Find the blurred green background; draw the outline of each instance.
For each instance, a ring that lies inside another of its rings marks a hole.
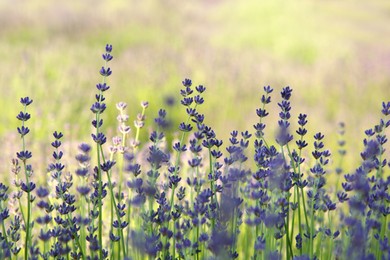
[[[120,0],[102,1],[0,0],[0,106],[0,139],[3,148],[0,154],[1,172],[8,172],[8,162],[19,148],[20,141],[15,133],[18,123],[15,117],[21,107],[18,102],[21,96],[29,96],[35,101],[29,110],[34,118],[29,122],[33,134],[27,137],[34,143],[33,151],[44,163],[46,150],[50,148],[51,134],[55,129],[64,132],[66,140],[76,143],[90,140],[92,114],[89,109],[96,92],[95,84],[102,80],[98,72],[103,63],[101,57],[106,42],[112,44],[114,59],[110,64],[113,74],[109,80],[111,88],[107,94],[108,109],[104,116],[109,128],[116,129],[116,102],[127,101],[129,116],[133,119],[140,110],[140,101],[147,100],[150,104],[147,114],[150,121],[161,107],[165,107],[175,125],[184,119],[184,111],[179,105],[181,82],[187,76],[196,84],[206,85],[205,103],[200,109],[206,116],[206,122],[214,128],[218,136],[226,140],[231,130],[251,130],[258,119],[254,110],[259,107],[263,85],[271,85],[275,90],[270,108],[271,115],[267,120],[267,135],[272,136],[277,123],[279,94],[282,87],[289,85],[294,89],[292,100],[292,118],[295,123],[298,113],[308,113],[310,136],[319,131],[326,134],[326,145],[337,153],[337,124],[341,121],[346,123],[347,148],[351,151],[347,158],[349,162],[357,160],[365,130],[378,122],[382,101],[390,101],[390,0],[359,1],[351,0],[338,1],[306,0],[295,1],[281,0],[220,1],[216,0],[187,1],[159,0],[130,1]],[[166,105],[167,98],[174,98],[176,105],[170,108]],[[147,138],[147,130],[142,137]]]

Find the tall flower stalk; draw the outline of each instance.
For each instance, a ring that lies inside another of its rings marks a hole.
[[[100,73],[103,76],[102,83],[97,84],[98,93],[96,96],[96,102],[92,105],[91,110],[95,115],[95,118],[92,123],[96,130],[96,134],[92,134],[92,137],[96,144],[97,160],[98,165],[97,165],[96,170],[98,186],[98,206],[99,210],[98,215],[98,231],[99,253],[99,257],[101,258],[108,253],[103,248],[103,211],[102,203],[103,183],[102,172],[106,173],[110,195],[112,204],[115,205],[114,209],[117,219],[112,223],[112,227],[118,229],[120,234],[119,238],[115,237],[113,233],[110,233],[112,240],[121,242],[121,250],[125,259],[127,256],[124,240],[123,229],[128,225],[127,221],[122,221],[121,219],[125,214],[124,210],[125,204],[116,203],[116,200],[113,189],[113,183],[111,179],[111,168],[115,165],[115,161],[108,160],[106,161],[102,145],[106,142],[106,137],[101,131],[101,127],[103,124],[103,119],[101,119],[101,115],[106,108],[106,104],[104,102],[105,98],[102,94],[110,88],[107,84],[107,79],[112,73],[111,69],[108,66],[108,62],[112,60],[113,56],[111,55],[112,49],[112,45],[107,44],[105,49],[106,53],[101,56],[105,62],[104,66],[101,68]]]
[[[28,159],[32,158],[32,153],[26,149],[26,143],[25,136],[29,133],[30,129],[24,125],[32,116],[27,112],[27,107],[34,101],[28,97],[24,97],[26,98],[21,98],[20,102],[23,106],[23,110],[17,115],[17,119],[19,119],[22,123],[21,127],[17,128],[19,134],[22,140],[22,150],[17,153],[17,158],[22,161],[25,175],[25,182],[21,184],[21,188],[27,195],[27,216],[24,223],[26,235],[25,239],[24,256],[25,260],[29,259],[28,258],[28,253],[32,245],[31,239],[32,241],[31,231],[32,227],[31,218],[31,206],[32,200],[31,193],[35,188],[36,185],[30,179],[32,175],[33,171],[31,165],[27,164]]]
[[[103,124],[103,119],[101,119],[101,114],[106,110],[106,105],[104,102],[105,98],[103,95],[103,93],[110,88],[107,84],[107,79],[112,73],[111,69],[108,66],[108,62],[112,60],[113,56],[111,54],[112,49],[112,45],[107,44],[105,49],[106,53],[102,55],[103,59],[105,62],[103,67],[101,68],[100,73],[102,76],[102,83],[97,84],[98,94],[94,97],[96,97],[96,101],[91,107],[91,111],[95,114],[95,118],[92,122],[92,124],[96,130],[95,134],[92,134],[92,137],[96,144],[97,164],[97,171],[98,193],[98,232],[99,252],[99,256],[102,260],[103,256],[103,229],[102,194],[103,185],[102,174],[102,170],[101,165],[103,162],[102,146],[106,141],[105,135],[101,132],[101,128]]]

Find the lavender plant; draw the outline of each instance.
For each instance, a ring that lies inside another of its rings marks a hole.
[[[169,143],[166,137],[169,115],[165,109],[159,110],[150,131],[148,142],[141,139],[140,133],[145,124],[147,102],[141,102],[142,110],[135,120],[133,132],[129,124],[125,102],[118,102],[118,133],[112,137],[112,144],[108,149],[104,146],[108,138],[103,132],[103,114],[107,107],[105,100],[106,91],[110,88],[107,81],[112,72],[108,65],[112,58],[112,46],[107,44],[103,55],[104,65],[100,71],[102,82],[96,85],[98,92],[90,109],[94,113],[92,140],[95,144],[81,143],[74,161],[75,167],[65,166],[62,160],[65,152],[62,146],[63,133],[54,132],[52,161],[47,169],[51,176],[36,188],[26,137],[30,130],[25,124],[32,116],[26,111],[32,100],[27,97],[20,99],[24,110],[17,115],[22,124],[17,129],[23,145],[12,161],[13,188],[8,180],[0,184],[0,258],[5,259],[210,259],[322,259],[390,259],[390,253],[388,216],[390,212],[388,187],[390,183],[386,132],[390,124],[390,102],[383,102],[379,123],[366,131],[360,163],[352,173],[343,168],[346,151],[344,138],[344,124],[340,124],[339,152],[333,155],[327,147],[327,139],[319,130],[309,139],[307,127],[309,117],[301,112],[296,123],[292,120],[291,87],[282,88],[275,136],[266,132],[268,109],[274,89],[267,85],[260,99],[260,107],[256,111],[259,121],[254,124],[254,132],[233,130],[225,143],[207,123],[207,115],[200,112],[206,89],[203,85],[194,86],[190,78],[182,81],[181,102],[187,114],[186,119],[177,126],[178,138]]]
[[[31,164],[27,164],[28,160],[32,157],[32,153],[26,149],[26,143],[25,136],[30,132],[29,128],[25,126],[25,122],[26,122],[31,118],[30,114],[26,112],[28,107],[33,101],[28,97],[24,97],[26,98],[21,98],[20,102],[23,106],[23,110],[17,115],[17,119],[19,119],[22,123],[21,127],[17,129],[20,136],[22,140],[22,150],[16,153],[17,157],[23,164],[23,168],[25,176],[25,182],[21,182],[21,190],[26,193],[26,199],[27,209],[24,209],[28,212],[26,213],[23,212],[23,208],[20,209],[23,217],[25,230],[24,259],[28,259],[28,252],[32,246],[32,242],[31,239],[32,235],[31,230],[33,223],[31,223],[31,204],[35,198],[30,194],[36,187],[35,183],[31,181],[32,174],[33,172]]]

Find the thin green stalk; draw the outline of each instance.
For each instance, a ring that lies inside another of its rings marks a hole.
[[[176,161],[175,165],[175,169],[173,175],[176,176],[178,172],[178,168],[180,163],[180,159],[181,151],[180,149],[177,153]],[[170,201],[170,206],[171,210],[172,210],[174,202],[174,197],[176,185],[173,185],[172,188],[171,196]],[[173,252],[172,256],[174,260],[175,258],[175,246],[176,242],[174,238],[173,240]],[[183,145],[184,140],[185,136],[185,132],[183,132],[180,141],[180,145]],[[175,230],[176,228],[174,224],[173,225],[173,234],[175,234]],[[187,124],[190,118],[190,116],[187,121]],[[167,240],[166,242],[168,242]]]
[[[381,144],[379,147],[380,150],[379,155],[378,161],[379,159],[379,166],[376,173],[376,178],[378,179],[382,179],[383,176],[382,175],[383,171],[382,162],[383,148]],[[381,228],[380,239],[384,239],[383,238],[385,234],[385,230],[387,230],[386,224],[387,220],[387,215],[382,217],[381,225],[382,224]],[[377,259],[381,259],[382,257],[382,250],[379,250],[379,241],[378,239],[377,248]]]
[[[300,162],[302,150],[300,148],[299,150],[298,161],[295,163],[293,159],[292,154],[290,150],[288,143],[287,145],[287,150],[293,166],[294,173],[298,175],[298,180],[301,181],[301,166]],[[294,191],[295,189],[294,203],[297,202],[298,204],[298,222],[299,234],[302,234],[302,229],[301,224],[302,226],[301,217],[301,205],[300,200],[299,189],[297,185],[295,185]],[[290,239],[293,239],[294,232],[294,228],[293,228],[295,223],[294,219],[295,213],[293,215],[292,227],[291,232]],[[302,246],[300,249],[300,255],[302,255]],[[301,136],[301,141],[303,140],[303,136]]]
[[[291,243],[289,237],[289,229],[288,231],[289,225],[289,216],[290,214],[289,209],[287,212],[285,228],[286,236],[286,255],[288,260],[290,256],[290,251],[292,255],[292,250]],[[288,143],[286,146],[288,153],[289,156],[292,163],[291,163],[293,167],[294,173],[296,173],[296,170],[294,161],[288,145]],[[282,155],[284,160],[286,160],[283,147],[285,146],[280,145]],[[289,203],[290,195],[289,197],[290,192],[288,192],[287,195],[287,207],[289,207]]]
[[[232,253],[234,253],[236,251],[237,247],[237,240],[238,238],[237,233],[238,213],[238,209],[236,208],[234,208],[233,215],[233,224],[234,222],[233,229],[233,234],[232,232],[233,238],[233,242]],[[237,181],[237,184],[233,184],[232,186],[233,190],[233,198],[236,198],[238,195],[239,190],[240,192],[240,181]],[[243,169],[242,168],[242,162],[240,162],[239,166],[239,170]],[[240,205],[236,206],[239,207],[239,206]]]
[[[331,236],[327,238],[329,239],[328,251],[328,259],[330,260],[332,259],[333,251],[333,237]],[[330,213],[330,211],[328,211],[328,219],[329,225],[332,225],[332,221]]]
[[[323,232],[320,232],[319,231],[318,236],[316,240],[317,241],[316,248],[317,257],[320,259],[324,259],[322,257],[322,249],[323,251],[324,247],[322,247],[321,243],[323,235]],[[318,214],[319,214],[319,218],[322,219],[324,217],[324,213],[320,211]],[[313,248],[314,246],[314,239],[313,241]]]
[[[311,206],[310,210],[311,214],[310,231],[309,248],[309,256],[311,260],[313,258],[314,244],[314,202],[316,194],[316,189],[314,189],[313,196],[311,203]],[[314,183],[314,188],[316,185],[316,183]]]
[[[110,204],[110,232],[112,232],[114,219],[114,207],[116,207],[117,206],[113,204],[114,202],[112,198],[111,197]],[[110,259],[113,259],[115,256],[115,251],[113,250],[114,246],[114,242],[110,239],[110,246],[111,252]],[[111,152],[109,161],[113,161],[114,153],[112,153]],[[119,249],[118,253],[120,254],[120,248]],[[111,189],[113,189],[112,185],[110,188]],[[119,188],[121,182],[119,182]],[[118,258],[120,258],[120,255],[118,255]],[[120,247],[120,242],[119,244],[118,242],[119,247]],[[112,192],[110,195],[112,196]],[[120,196],[120,191],[119,194]]]
[[[379,244],[380,240],[383,240],[385,235],[385,233],[387,229],[387,214],[386,216],[382,216],[381,226],[380,239],[378,239],[377,246],[377,259],[382,259],[382,250],[380,250]]]
[[[271,226],[271,229],[267,229],[266,236],[266,244],[265,249],[264,256],[267,257],[269,253],[272,249],[271,242],[272,237],[271,234],[273,232],[273,228]]]
[[[262,135],[260,137],[259,139],[263,141],[264,144],[267,148],[268,150],[269,146],[263,135],[261,133],[258,133]],[[263,103],[262,108],[264,111],[265,109],[265,105],[267,104]],[[261,124],[262,122],[263,117],[260,117],[259,123]],[[266,94],[265,98],[267,99],[269,97],[269,93],[266,93]]]
[[[138,146],[139,139],[139,135],[141,127],[142,126],[138,126],[137,124],[136,128],[136,132],[135,141],[134,139],[136,146],[135,145],[134,150],[136,150]],[[143,105],[142,107],[141,118],[144,118],[146,109],[146,106]]]
[[[123,156],[122,152],[119,156],[118,161],[119,175],[118,192],[119,197],[118,198],[118,202],[121,203],[122,201],[122,184],[124,183],[123,178]],[[121,244],[119,243],[117,243],[118,254],[118,258],[121,259]],[[117,234],[118,235],[120,236],[120,233],[118,229]],[[131,207],[130,204],[125,204],[128,206],[126,207]],[[130,222],[127,223],[130,225]]]
[[[31,216],[31,195],[29,190],[27,193],[27,202],[28,200],[27,209],[27,218],[26,229],[25,248],[25,260],[29,259],[28,258],[28,249],[30,248],[31,240],[30,232],[31,232],[30,222]],[[28,186],[29,184],[29,180],[26,173],[26,182]],[[24,165],[26,169],[25,161],[24,164]]]
[[[295,187],[296,199],[297,199],[298,207],[298,222],[299,234],[302,235],[302,229],[301,210],[300,193],[301,193],[302,197],[302,204],[303,204],[306,223],[306,227],[308,227],[308,222],[306,210],[306,205],[304,197],[303,187],[301,187],[301,192],[300,191],[299,193],[299,189],[296,185]],[[293,167],[294,173],[298,175],[298,179],[300,183],[301,181],[301,165],[300,161],[302,157],[302,149],[299,149],[299,153],[298,158],[296,164],[294,161],[288,143],[287,145],[288,153],[292,163]],[[293,239],[293,227],[292,229],[290,238]],[[300,254],[301,256],[303,252],[302,246],[300,249]],[[300,140],[303,141],[303,136],[302,134]],[[294,227],[294,221],[292,226]]]
[[[342,247],[344,250],[343,255],[344,255],[342,259],[348,259],[348,249],[347,251],[348,246],[350,243],[350,237],[347,233],[351,232],[348,230],[349,231],[344,230],[342,239],[340,240],[343,241],[343,247]]]
[[[69,260],[69,256],[70,252],[67,252],[66,256],[67,260]],[[64,243],[66,244],[66,247],[68,247],[68,242]]]
[[[292,218],[291,223],[290,238],[292,241],[294,234],[295,221],[296,209],[292,211]],[[295,189],[296,185],[293,190],[293,194],[292,195],[294,196],[293,201],[294,204],[297,203],[296,192],[296,187]]]
[[[306,225],[307,229],[309,226],[309,222],[308,220],[306,207],[305,196],[303,189],[303,187],[300,188],[301,190],[302,203],[304,208],[304,213]]]
[[[195,242],[199,241],[200,230],[199,227],[200,226],[200,222],[199,222],[196,229],[196,241],[193,242]],[[199,252],[196,252],[196,259],[199,260]],[[198,216],[199,218],[199,213]]]
[[[311,260],[313,257],[313,240],[314,224],[314,217],[313,210],[314,212],[313,205],[315,203],[311,202],[311,219],[310,230],[309,247],[309,256]]]
[[[18,199],[19,208],[22,216],[23,222],[26,223],[25,215],[23,209],[21,200],[18,196],[17,200]]]
[[[102,186],[103,186],[102,182],[102,178],[101,159],[99,149],[102,146],[98,143],[96,143],[97,153],[97,164],[98,186],[98,207],[99,211],[98,220],[98,235],[99,251],[99,255],[100,259],[103,259],[103,237],[102,232],[103,234],[102,225],[103,227],[102,212]],[[99,127],[100,116],[101,112],[97,112],[95,117],[96,123],[96,135],[97,137],[100,132],[100,125]],[[103,91],[99,89],[99,98],[98,102],[101,103],[102,101]],[[102,83],[106,85],[106,80],[107,76],[103,76],[102,79]],[[105,59],[104,67],[106,70],[107,66],[107,62]],[[102,156],[104,156],[103,154],[102,152]]]
[[[286,253],[287,259],[290,259],[290,254],[293,255],[292,249],[291,242],[289,235],[289,209],[287,213],[285,228],[286,232]],[[287,202],[288,208],[289,206],[289,197],[288,195]]]
[[[43,254],[45,255],[47,253],[48,241],[44,241],[44,245]],[[48,224],[46,224],[45,227],[45,231],[46,233],[49,229]]]
[[[283,246],[283,240],[281,239],[280,241],[279,250],[277,251],[282,252]],[[287,245],[286,246],[287,248]],[[288,259],[288,258],[287,257],[287,259]]]
[[[90,230],[95,230],[94,222],[95,223],[93,220],[90,222],[91,227],[90,225],[89,228],[90,226]],[[87,205],[88,209],[88,213],[91,212],[91,204],[89,200],[88,201]],[[94,251],[91,252],[92,256],[91,254],[92,260],[95,256]],[[93,209],[93,212],[95,216],[96,211],[95,213],[95,209]],[[87,252],[86,250],[85,252]]]
[[[231,233],[232,237],[231,252],[232,254],[235,250],[236,240],[236,230],[237,222],[236,224],[237,218],[237,210],[234,206],[233,211],[233,215],[231,223]],[[232,186],[233,192],[233,197],[235,197],[236,189],[234,182]]]
[[[157,179],[155,176],[158,171],[158,170],[155,164],[153,164],[152,170],[152,174],[150,178],[150,184],[153,188],[155,186]],[[148,198],[148,205],[149,203],[148,210],[148,217],[152,218],[153,212],[154,201],[154,197],[150,196]],[[147,228],[150,236],[152,236],[153,232],[153,223],[151,219],[148,222],[148,226]],[[154,148],[157,149],[158,145],[158,141],[154,142]],[[149,256],[150,259],[153,257]]]
[[[26,234],[25,241],[24,256],[25,260],[29,259],[28,258],[28,249],[30,248],[31,242],[30,230],[31,230],[30,222],[31,220],[31,198],[30,189],[29,190],[28,188],[27,197],[27,221],[26,218],[24,224],[25,222]],[[22,160],[23,162],[24,174],[25,172],[26,185],[30,188],[29,178],[29,173],[27,169],[26,160]],[[26,151],[26,147],[24,135],[22,137],[22,149],[25,153]],[[28,106],[24,105],[24,113],[26,113],[27,107]],[[25,125],[25,121],[22,121],[22,127],[26,126]],[[22,212],[22,207],[21,210]]]
[[[110,232],[111,232],[115,233],[113,232],[113,228],[112,224],[113,226],[114,212],[114,207],[112,199],[110,201]],[[114,243],[110,238],[110,248],[112,253],[110,255],[110,259],[113,259],[115,255],[115,251],[113,250],[114,248]]]
[[[196,193],[196,197],[198,197],[199,193],[199,188],[197,187],[198,183],[196,186],[191,186],[192,189],[193,187],[193,192],[190,192],[190,200],[191,204],[189,205],[194,205],[195,201],[193,197],[193,194]],[[192,242],[194,243],[199,241],[200,231],[200,222],[199,222],[194,232],[193,233],[193,240]],[[195,175],[200,178],[199,173],[199,166],[197,166],[195,171]],[[199,254],[198,249],[195,255],[194,254],[194,259],[199,260]],[[197,217],[199,220],[199,213],[197,213]],[[198,244],[198,248],[199,247],[202,245]]]
[[[150,196],[148,198],[149,209],[148,207],[149,210],[148,217],[151,217],[153,213],[153,210],[154,198]],[[153,229],[153,225],[152,221],[149,221],[149,226],[148,231],[150,236],[152,235]]]
[[[259,235],[259,225],[256,225],[255,231],[254,244],[255,244]],[[257,260],[257,251],[255,247],[256,246],[253,246],[254,250],[253,248],[253,256],[254,260]],[[257,202],[256,200],[256,204],[258,204]],[[249,248],[248,246],[247,248]]]
[[[125,259],[127,256],[126,248],[124,244],[124,240],[123,229],[121,228],[119,228],[120,232],[120,236],[121,238],[120,240],[122,244],[122,251]],[[119,223],[120,221],[120,216],[117,207],[114,207],[117,217]],[[109,185],[111,186],[112,185],[110,175],[109,177],[109,173],[107,173]],[[115,196],[114,195],[112,189],[110,189],[111,196],[113,196]],[[116,205],[115,200],[115,198],[113,197],[113,199],[112,199],[115,205]]]
[[[296,191],[296,195],[298,202],[298,221],[299,227],[298,225],[299,231],[299,233],[302,237],[302,231],[301,222],[302,224],[301,217],[301,207],[300,198],[299,189],[296,185],[295,189]],[[302,245],[299,250],[300,250],[300,254],[301,256],[303,252],[302,251]],[[291,236],[292,238],[294,237],[292,236]]]
[[[98,189],[98,208],[99,212],[98,217],[98,233],[99,253],[99,258],[103,260],[103,244],[102,239],[103,241],[102,234],[102,227],[103,223],[102,218],[102,175],[100,151],[99,152],[100,146],[100,144],[96,143],[97,155],[97,161]],[[99,119],[100,121],[99,113],[97,113],[96,116],[96,123],[97,121],[96,130],[96,136],[98,136],[99,132]]]
[[[130,240],[129,242],[130,238],[130,228],[127,229],[126,244],[126,252],[129,252],[128,245],[129,247]],[[131,208],[130,203],[127,203],[128,207],[127,208],[127,222],[129,223],[129,227],[131,223],[130,224],[131,212]],[[128,190],[129,197],[130,199],[131,190],[129,187]]]
[[[244,245],[248,245],[252,242],[247,240],[251,239],[253,234],[247,229],[249,229],[247,225],[246,224],[243,228],[243,233],[241,234],[245,234],[243,241]],[[244,254],[244,258],[249,258],[249,248],[250,247],[246,246],[244,250],[243,248]]]
[[[84,253],[86,253],[86,239],[85,228],[83,225],[83,227],[80,231],[81,242],[81,246]],[[86,201],[83,203],[87,204],[86,198],[84,196],[82,196],[81,201],[81,214],[84,218],[85,216],[85,210],[82,202],[83,200]],[[88,205],[88,213],[89,211],[89,203]],[[84,199],[83,198],[84,197]]]
[[[213,177],[210,182],[210,186],[212,193],[211,200],[211,204],[214,204],[216,200],[216,197],[214,184]],[[210,173],[212,176],[213,172],[213,163],[211,151],[211,148],[208,148],[209,154],[209,161]],[[213,231],[215,228],[215,219],[213,218],[211,218],[211,230]]]
[[[111,175],[111,170],[107,172],[107,176],[110,194],[112,200],[112,204],[117,205],[113,191],[113,188],[110,173]],[[123,229],[121,228],[119,228],[120,232],[120,240],[122,244],[122,250],[124,258],[128,257],[127,256],[126,248],[124,244],[124,240]],[[114,207],[118,222],[121,223],[119,211],[117,207],[116,206]],[[105,160],[102,146],[100,144],[99,148],[98,153],[101,153],[103,163]]]
[[[174,176],[176,176],[178,172],[178,168],[180,163],[180,159],[181,151],[179,148],[179,151],[177,153],[175,165],[175,169],[173,173]],[[173,185],[172,188],[170,202],[170,206],[171,210],[173,208],[175,191],[176,185]],[[186,132],[183,132],[180,139],[180,145],[183,145],[184,139],[186,135]],[[174,260],[175,258],[175,241],[173,238],[173,247],[172,251],[173,255],[172,256]],[[186,123],[187,125],[191,117],[190,115],[187,119]],[[168,242],[168,235],[165,240],[165,246]],[[173,223],[173,234],[175,234],[175,226]],[[167,255],[165,254],[167,253],[165,248],[164,251],[164,259]],[[197,105],[196,106],[195,104],[194,109],[196,109]]]
[[[339,175],[337,175],[336,183],[335,187],[334,198],[337,199],[337,194],[339,191],[339,185],[340,187],[339,182],[340,184],[340,178],[341,174]]]

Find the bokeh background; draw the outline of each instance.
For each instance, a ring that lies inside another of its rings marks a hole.
[[[283,0],[249,0],[245,1],[221,0],[180,1],[168,0],[105,0],[62,1],[42,0],[0,0],[0,139],[2,147],[0,154],[0,174],[9,173],[9,162],[21,145],[16,133],[16,115],[20,111],[19,97],[29,96],[35,101],[29,109],[33,116],[29,124],[33,132],[28,137],[35,159],[43,163],[49,157],[51,134],[54,130],[62,131],[69,143],[69,148],[82,141],[90,142],[90,123],[92,115],[89,109],[94,99],[95,85],[102,80],[98,72],[103,63],[101,57],[106,42],[112,44],[114,59],[110,65],[114,73],[108,81],[111,88],[107,94],[108,109],[104,116],[108,132],[114,133],[117,124],[115,102],[127,101],[129,116],[133,119],[140,110],[140,101],[147,100],[150,104],[147,114],[150,123],[160,107],[166,108],[174,126],[184,119],[184,110],[179,106],[181,81],[187,76],[196,84],[206,85],[205,103],[199,110],[206,115],[206,122],[214,128],[218,136],[226,140],[231,130],[251,130],[258,119],[254,110],[259,107],[263,85],[270,85],[275,89],[269,109],[272,113],[267,120],[267,135],[272,136],[277,125],[279,93],[282,87],[289,85],[294,89],[292,100],[292,118],[295,122],[298,114],[303,112],[308,114],[310,136],[319,131],[326,134],[325,144],[337,153],[337,124],[345,121],[348,153],[346,167],[351,167],[358,158],[365,130],[378,122],[380,117],[381,101],[390,101],[390,0],[357,1],[353,0],[336,1],[308,0],[293,1]],[[147,127],[142,136],[145,141],[148,134]],[[77,153],[70,148],[67,154]]]

